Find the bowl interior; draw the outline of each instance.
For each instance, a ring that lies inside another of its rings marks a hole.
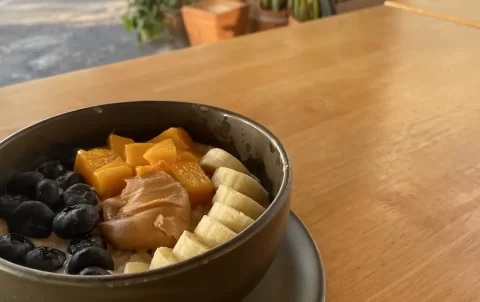
[[[107,136],[113,132],[119,135],[130,137],[137,141],[145,141],[154,137],[169,127],[184,127],[195,141],[225,149],[243,161],[247,168],[257,176],[270,194],[270,200],[275,200],[265,214],[257,220],[253,226],[240,234],[229,243],[218,247],[199,257],[214,257],[221,254],[222,249],[229,249],[253,236],[282,206],[289,198],[276,198],[278,194],[289,195],[291,184],[291,174],[287,155],[281,144],[270,132],[260,125],[240,115],[217,108],[190,103],[159,101],[142,101],[102,105],[70,112],[53,117],[28,127],[0,142],[0,192],[4,192],[4,187],[11,176],[18,172],[31,170],[44,161],[50,159],[60,159],[73,165],[76,148],[88,148],[105,146]],[[0,259],[0,268],[29,278],[31,270]],[[35,271],[37,276],[59,281],[64,280],[49,273]],[[196,259],[190,259],[179,267],[191,267]],[[173,273],[173,268],[166,267],[164,275]],[[66,276],[70,279],[78,281],[76,276]]]
[[[255,123],[236,114],[215,108],[196,104],[176,102],[159,102],[145,101],[111,104],[77,110],[54,117],[31,126],[13,135],[0,143],[0,187],[1,193],[9,178],[15,173],[34,169],[39,164],[48,159],[60,159],[73,165],[75,148],[92,148],[106,145],[106,138],[112,132],[119,135],[130,137],[137,141],[147,141],[170,127],[184,127],[195,141],[225,149],[242,160],[249,169],[258,177],[273,199],[277,194],[285,176],[286,156],[281,154],[283,150],[278,142],[267,130]]]

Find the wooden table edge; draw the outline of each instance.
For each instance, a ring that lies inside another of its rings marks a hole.
[[[394,1],[390,0],[386,0],[384,3],[385,6],[393,8],[401,9],[422,15],[433,17],[439,19],[448,21],[464,25],[476,28],[480,28],[480,24],[476,22],[462,19],[438,13],[433,12],[428,10],[421,9],[410,6]]]

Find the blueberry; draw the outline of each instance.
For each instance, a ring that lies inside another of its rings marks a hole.
[[[53,180],[49,179],[44,179],[37,183],[36,190],[36,197],[35,199],[39,201],[44,203],[53,209],[60,201],[60,188],[57,183]]]
[[[26,172],[20,173],[11,178],[7,184],[6,190],[8,194],[15,194],[24,195],[31,199],[35,199],[36,190],[36,186],[38,182],[45,178],[41,173],[34,171],[36,172]]]
[[[105,242],[100,236],[94,235],[87,235],[87,236],[79,238],[72,239],[67,249],[67,252],[72,255],[83,249],[88,247],[95,246],[107,250],[107,247]]]
[[[53,272],[59,270],[63,265],[66,260],[66,256],[63,252],[59,250],[54,248],[44,247],[37,247],[28,253],[25,257],[25,266],[35,269],[44,271]]]
[[[100,220],[99,212],[96,207],[83,204],[80,205],[68,206],[58,213],[53,221],[53,230],[60,238],[67,239],[79,237],[83,236],[91,232],[98,224]]]
[[[79,275],[111,275],[108,271],[102,268],[98,267],[87,267],[80,272]]]
[[[24,236],[39,239],[46,238],[51,234],[52,228],[52,222],[56,214],[46,205],[38,201],[25,201],[18,206],[14,211],[11,219],[7,221],[9,232],[17,233]]]
[[[20,195],[13,196],[9,195],[2,195],[4,196],[0,196],[0,219],[9,220],[13,214],[14,210],[23,202],[29,200],[28,198]]]
[[[75,184],[83,182],[82,181],[80,175],[75,172],[70,171],[68,172],[67,172],[63,175],[55,179],[55,180],[60,187],[64,190]]]
[[[17,264],[23,264],[25,257],[27,253],[34,249],[34,244],[29,240],[22,236],[17,234],[10,233],[0,237],[0,258],[10,261]]]
[[[64,202],[67,206],[79,204],[88,204],[93,206],[97,206],[100,201],[96,192],[93,187],[85,184],[80,183],[72,186],[65,190],[63,196]]]
[[[105,250],[101,248],[97,247],[88,247],[74,254],[68,263],[66,270],[68,274],[78,274],[86,268],[91,267],[97,267],[102,268],[106,270],[113,270],[114,264],[111,255]]]
[[[39,165],[36,170],[37,171],[47,178],[53,180],[63,175],[66,171],[62,164],[58,161],[50,160],[52,161],[47,161]]]

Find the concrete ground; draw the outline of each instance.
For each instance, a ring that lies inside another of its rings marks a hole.
[[[126,0],[0,0],[0,87],[85,68],[102,65],[147,55],[174,50],[172,44],[165,38],[154,45],[146,45],[140,49],[137,47],[134,33],[128,33],[124,30],[120,18],[126,7]]]

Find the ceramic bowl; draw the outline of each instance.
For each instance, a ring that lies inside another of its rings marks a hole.
[[[69,112],[42,121],[17,132],[0,143],[0,191],[4,187],[9,177],[18,172],[31,170],[40,163],[50,158],[57,158],[74,153],[75,148],[86,148],[103,146],[108,135],[113,132],[139,140],[148,140],[169,127],[184,127],[195,141],[223,148],[238,157],[260,180],[271,196],[271,203],[266,212],[249,227],[228,242],[192,259],[164,268],[138,274],[106,276],[79,276],[55,274],[29,269],[0,259],[0,281],[2,301],[31,302],[35,301],[50,302],[89,302],[100,301],[105,302],[182,301],[241,301],[260,281],[272,262],[285,232],[290,208],[290,196],[292,181],[292,174],[288,157],[284,148],[276,137],[261,125],[243,116],[217,108],[191,103],[160,101],[141,101],[102,105]]]

